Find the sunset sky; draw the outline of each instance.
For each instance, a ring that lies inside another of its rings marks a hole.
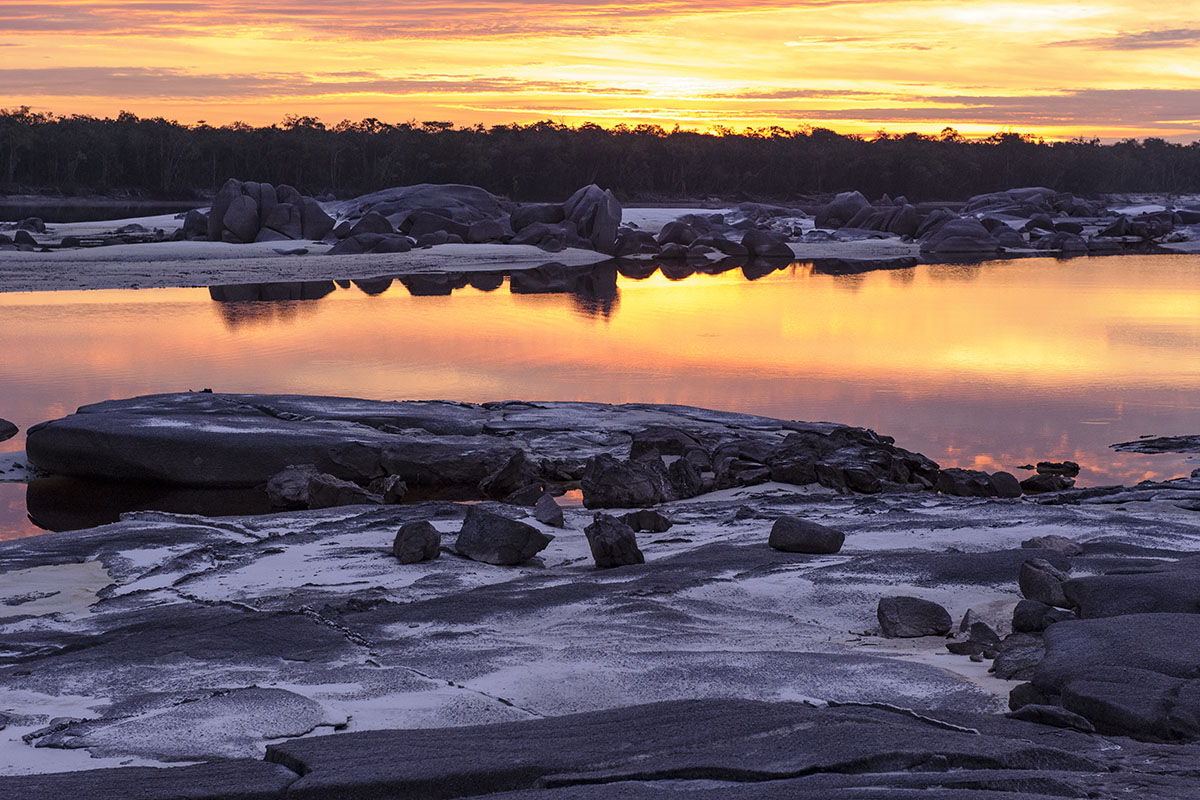
[[[290,114],[314,115],[329,123],[373,117],[390,122],[437,120],[486,125],[549,119],[570,124],[593,121],[603,125],[650,123],[691,128],[813,125],[848,133],[939,131],[948,124],[966,135],[988,135],[1004,128],[1056,138],[1158,136],[1187,143],[1200,138],[1200,4],[1135,0],[957,0],[802,0],[786,3],[739,0],[525,0],[403,0],[343,3],[155,0],[28,2],[0,1],[0,106],[28,105],[45,112],[114,115],[120,110],[189,122],[271,124]]]

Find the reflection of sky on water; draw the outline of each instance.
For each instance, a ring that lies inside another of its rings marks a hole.
[[[1008,470],[1041,459],[1073,459],[1087,467],[1079,482],[1089,485],[1180,475],[1192,467],[1183,458],[1114,453],[1107,445],[1139,436],[1200,433],[1200,256],[1127,256],[1073,260],[1031,259],[970,266],[940,265],[840,276],[823,275],[802,264],[747,281],[739,269],[716,275],[639,274],[632,269],[549,270],[504,280],[497,274],[413,277],[227,291],[320,299],[213,302],[226,289],[68,292],[0,296],[0,382],[6,389],[0,414],[24,427],[105,398],[210,387],[217,391],[331,394],[378,398],[521,399],[675,402],[809,420],[833,420],[872,427],[946,465]],[[0,445],[0,450],[21,449],[19,439]]]

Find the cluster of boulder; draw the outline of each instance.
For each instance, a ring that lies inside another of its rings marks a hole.
[[[663,226],[657,235],[632,227],[621,228],[614,255],[619,256],[651,255],[661,262],[707,262],[710,254],[719,253],[724,257],[792,261],[796,256],[788,244],[789,232],[771,226],[776,217],[798,212],[780,209],[778,214],[763,213],[768,207],[748,203],[742,205],[729,219],[723,214],[687,214]]]
[[[31,252],[38,248],[39,244],[32,234],[46,234],[46,226],[43,220],[37,217],[29,217],[19,221],[13,228],[13,236],[0,232],[0,252],[7,251],[16,251]]]
[[[269,183],[245,182],[230,178],[217,193],[207,214],[197,210],[190,211],[185,215],[181,231],[182,239],[220,241],[234,244],[296,240],[320,240],[333,229],[333,220],[315,198],[303,196],[293,187],[281,184],[277,187]]]
[[[1017,498],[1023,495],[1035,495],[1061,491],[1071,488],[1074,484],[1073,477],[1079,473],[1079,466],[1073,462],[1064,462],[1073,466],[1073,470],[1051,462],[1039,462],[1036,468],[1038,473],[1021,481],[1007,471],[989,472],[959,468],[944,468],[940,470],[935,489],[942,494],[964,497],[982,497]]]
[[[1194,645],[1200,635],[1200,558],[1189,555],[1174,561],[1146,560],[1108,572],[1072,577],[1072,559],[1085,555],[1087,548],[1071,538],[1050,534],[1023,541],[1022,546],[1032,554],[1020,564],[1017,580],[1021,598],[1012,611],[1011,632],[1004,636],[970,610],[946,645],[949,652],[979,661],[992,660],[990,671],[1000,679],[1024,681],[1011,691],[1008,717],[1052,726],[1158,742],[1194,741],[1200,737],[1200,666]],[[885,597],[879,601],[877,614],[881,632],[888,637],[948,636],[952,619],[944,607],[916,597]]]
[[[873,204],[859,192],[842,192],[816,212],[815,221],[817,229],[833,229],[839,239],[854,238],[876,233],[889,234],[919,242],[922,253],[941,255],[985,255],[1007,250],[1040,250],[1067,253],[1110,252],[1134,243],[1158,241],[1172,233],[1177,226],[1200,222],[1200,210],[1184,209],[1143,214],[1132,218],[1113,214],[1103,204],[1041,187],[1031,187],[978,195],[967,201],[960,214],[942,207],[923,215],[903,197],[893,199],[885,195]]]

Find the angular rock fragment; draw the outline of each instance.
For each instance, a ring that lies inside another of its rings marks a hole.
[[[496,565],[517,565],[526,562],[547,547],[554,537],[548,535],[527,524],[472,506],[468,506],[464,523],[455,545],[456,552],[473,560]]]
[[[844,542],[845,536],[841,531],[794,516],[785,516],[777,519],[772,528],[768,543],[770,547],[780,551],[813,554],[831,554],[839,552]]]
[[[584,529],[597,567],[607,568],[645,563],[645,558],[637,544],[636,535],[632,528],[616,518],[606,514],[596,514],[593,522]]]
[[[551,494],[543,493],[538,499],[534,507],[534,517],[543,524],[561,528],[565,526],[564,515],[562,509]]]
[[[418,521],[405,524],[399,530],[394,539],[392,549],[393,555],[403,564],[417,563],[437,558],[440,553],[440,533],[429,521]]]
[[[884,636],[890,638],[912,638],[926,636],[948,634],[952,626],[952,620],[949,613],[940,605],[931,601],[909,596],[888,596],[880,599],[877,610],[877,618]]]
[[[16,435],[19,431],[19,428],[13,423],[0,417],[0,442],[10,439]]]
[[[1042,558],[1032,558],[1021,564],[1018,581],[1021,593],[1025,598],[1060,608],[1069,608],[1073,605],[1067,599],[1063,590],[1063,583],[1067,578],[1066,574]]]

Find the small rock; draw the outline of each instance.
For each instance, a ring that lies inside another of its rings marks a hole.
[[[562,508],[549,493],[543,493],[536,503],[533,514],[536,519],[543,524],[554,527],[562,528],[565,524]]]
[[[831,554],[839,552],[844,542],[844,533],[835,529],[793,516],[787,516],[776,519],[769,537],[769,546],[779,551],[812,554]]]
[[[1041,549],[1050,550],[1068,556],[1075,556],[1080,555],[1084,552],[1084,548],[1079,542],[1063,536],[1051,534],[1022,541],[1021,546],[1026,549]]]
[[[395,557],[403,564],[409,564],[416,563],[437,558],[440,553],[440,534],[434,526],[426,520],[404,524],[399,530],[394,540],[392,550]]]
[[[606,514],[596,514],[593,522],[584,529],[597,567],[606,568],[645,563],[645,559],[637,544],[636,535],[632,528],[616,518]]]
[[[952,620],[946,609],[934,602],[915,597],[903,596],[892,596],[879,599],[877,617],[884,636],[890,638],[910,638],[933,635],[945,635],[951,630]]]
[[[0,441],[4,441],[12,438],[19,432],[19,428],[13,423],[0,417]]]
[[[1025,598],[1061,608],[1069,608],[1071,604],[1066,599],[1062,584],[1067,578],[1066,574],[1059,570],[1047,561],[1040,558],[1026,560],[1021,566],[1018,580],[1021,593]]]
[[[532,526],[473,506],[468,506],[464,523],[454,548],[458,553],[473,560],[496,565],[516,565],[526,562],[549,545],[553,537],[543,533]]]
[[[670,529],[673,523],[660,513],[649,509],[629,513],[621,517],[621,521],[636,532],[662,533]]]

